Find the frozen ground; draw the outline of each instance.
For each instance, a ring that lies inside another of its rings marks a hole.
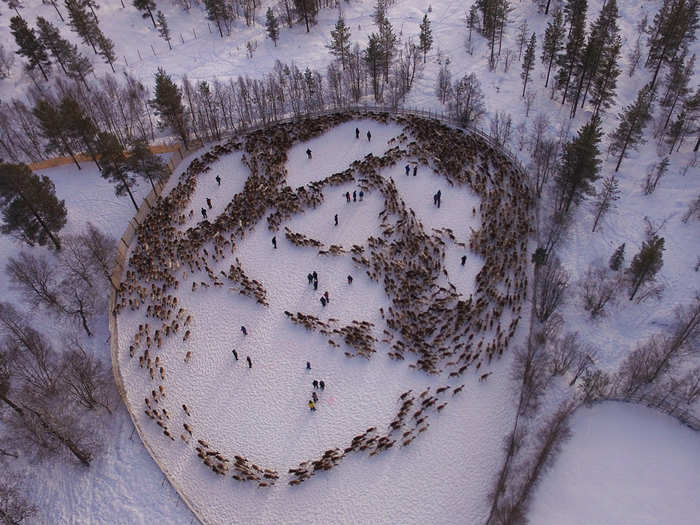
[[[610,523],[644,525],[663,523],[678,525],[697,524],[700,513],[700,501],[697,496],[697,489],[700,484],[700,442],[696,433],[669,417],[647,408],[628,404],[610,402],[579,410],[572,419],[573,437],[564,447],[553,470],[544,476],[536,492],[529,517],[531,523],[541,525],[584,525]]]

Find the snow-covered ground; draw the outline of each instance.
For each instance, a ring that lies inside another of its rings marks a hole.
[[[582,408],[574,416],[572,422],[573,437],[565,446],[552,471],[545,475],[537,489],[529,517],[531,523],[541,525],[584,525],[609,523],[624,524],[646,524],[671,523],[675,525],[696,524],[700,513],[700,501],[697,497],[697,488],[700,484],[700,442],[697,433],[682,425],[670,417],[644,407],[621,403],[609,402],[590,408]]]
[[[186,422],[193,430],[192,444],[170,440],[143,412],[143,400],[155,385],[127,350],[144,313],[125,310],[118,317],[120,349],[119,363],[129,403],[156,458],[206,522],[215,523],[395,523],[446,523],[483,521],[490,477],[500,458],[500,436],[507,432],[513,409],[508,390],[508,357],[494,364],[496,379],[482,384],[474,373],[452,381],[409,370],[406,362],[395,362],[386,357],[387,345],[379,345],[371,359],[347,359],[344,344],[334,350],[321,335],[314,335],[287,320],[283,311],[302,312],[348,324],[355,320],[375,323],[375,337],[381,338],[380,308],[389,306],[383,289],[351,260],[350,254],[334,257],[317,255],[317,249],[296,247],[278,233],[276,251],[264,222],[237,244],[235,254],[251,279],[259,280],[268,292],[269,308],[221,287],[191,291],[192,281],[200,282],[207,274],[179,271],[178,305],[192,315],[191,336],[184,344],[178,336],[166,340],[158,354],[166,371],[166,395],[157,405],[170,413],[169,427],[178,435]],[[397,447],[375,458],[349,456],[330,473],[318,474],[298,488],[286,485],[286,470],[333,447],[342,447],[369,427],[386,428],[398,409],[400,393],[467,383],[461,395],[447,397],[448,407],[430,422],[432,427],[408,447]],[[390,146],[386,143],[401,132],[400,126],[364,120],[345,123],[312,140],[293,145],[288,155],[289,184],[295,186],[321,179],[372,152],[381,156]],[[351,184],[326,188],[323,204],[281,224],[327,244],[365,244],[368,236],[376,234],[383,198],[369,191],[362,202],[346,202],[345,193],[360,190]],[[395,179],[401,195],[428,231],[433,227],[454,227],[458,241],[467,241],[468,226],[479,226],[465,211],[480,201],[467,188],[453,189],[424,165],[415,176],[405,176],[403,164],[380,172]],[[226,457],[240,455],[283,474],[279,484],[266,490],[218,476],[202,464],[192,449],[202,437]],[[210,219],[241,189],[247,170],[236,153],[216,161],[209,172],[200,176],[190,206],[197,211],[211,197]],[[472,254],[464,268],[458,263],[462,253],[451,252],[450,278],[466,298],[471,291],[482,260]],[[315,414],[308,410],[313,378],[326,381]],[[318,292],[308,285],[306,275],[315,270],[320,278]],[[441,209],[433,205],[431,195],[441,187],[443,194]],[[331,303],[323,308],[318,299],[328,290]],[[211,270],[227,269],[232,260],[223,260]],[[353,137],[356,125],[362,130],[362,140]],[[367,128],[372,132],[372,142],[363,139]],[[187,417],[180,406],[186,403],[192,415]],[[252,358],[252,370],[243,361],[247,355]],[[190,362],[183,361],[187,350],[193,352]],[[214,179],[217,174],[223,176],[220,188]],[[339,226],[334,226],[333,215],[339,215]],[[231,351],[236,348],[240,361],[235,360]],[[304,153],[312,148],[312,160]],[[355,277],[349,286],[346,275]]]
[[[249,487],[230,487],[231,479],[206,482],[191,475],[201,464],[173,463],[195,490],[206,488],[220,499],[227,489],[238,489],[234,504],[242,513],[232,521],[254,516],[259,522],[309,520],[319,508],[328,521],[369,521],[471,523],[482,522],[495,467],[500,460],[500,440],[509,429],[513,406],[507,382],[508,357],[493,365],[498,370],[486,385],[467,382],[463,398],[455,398],[421,438],[406,449],[398,449],[374,458],[352,457],[328,474],[316,476],[292,492],[283,484],[264,494]],[[317,338],[273,318],[256,321],[256,307],[238,308],[247,302],[213,289],[209,294],[231,301],[216,315],[198,316],[197,333],[217,329],[217,338],[187,341],[195,353],[191,367],[221,383],[215,402],[239,404],[242,422],[259,424],[276,435],[257,440],[241,439],[245,429],[231,419],[220,423],[251,457],[269,453],[279,467],[302,451],[322,452],[343,429],[334,424],[341,416],[363,428],[372,413],[380,423],[396,393],[413,385],[424,388],[431,381],[395,373],[401,365],[350,361]],[[573,292],[562,309],[567,330],[574,330],[599,349],[598,365],[611,372],[640,339],[662,328],[676,305],[687,303],[700,288],[700,273],[693,271],[698,255],[698,222],[681,223],[680,218],[700,187],[698,167],[680,175],[692,157],[688,143],[672,156],[668,174],[651,197],[639,189],[648,170],[662,158],[648,132],[649,142],[624,161],[619,174],[623,197],[595,234],[590,232],[593,216],[587,204],[577,210],[573,227],[558,253],[575,282],[592,262],[604,265],[617,245],[627,242],[627,262],[642,244],[645,215],[657,224],[666,218],[664,265],[657,279],[666,286],[661,299],[635,304],[622,297],[601,320],[590,322]],[[282,28],[278,47],[264,36],[264,1],[251,28],[239,20],[228,38],[209,32],[202,7],[195,5],[188,13],[174,3],[156,2],[167,16],[174,39],[172,52],[129,2],[108,1],[97,11],[105,33],[115,41],[118,65],[150,86],[157,66],[179,79],[185,73],[194,81],[269,73],[277,59],[323,70],[331,58],[325,48],[338,11],[322,10],[309,35],[301,25]],[[115,439],[86,473],[67,464],[34,467],[30,496],[43,510],[36,522],[187,523],[191,518],[142,447],[131,437],[131,425],[122,409],[113,420]],[[465,53],[464,2],[431,1],[434,47],[422,72],[418,75],[405,104],[435,110],[443,109],[434,95],[438,53],[450,57],[453,80],[474,71],[482,81],[488,110],[510,112],[514,127],[526,119],[518,64],[488,72],[485,41],[475,33],[473,55]],[[642,434],[659,422],[657,453],[682,454],[684,464],[692,465],[698,449],[676,446],[676,422],[660,416],[639,416],[636,408],[624,405],[611,421],[607,406],[576,415],[573,438],[549,478],[564,486],[575,479],[567,458],[603,456],[605,442],[617,440],[605,432],[618,420],[626,436]],[[69,211],[67,231],[78,230],[87,219],[119,238],[134,210],[128,199],[114,197],[112,187],[94,172],[65,167],[43,172],[52,178]],[[306,288],[303,276],[312,269],[311,258],[281,239],[276,261],[269,262],[270,238],[260,231],[245,240],[243,264],[249,272],[280,286],[273,298],[276,309],[303,305],[320,312],[319,300]],[[343,239],[343,245],[365,237],[373,229],[377,203],[369,195],[362,204],[345,205],[340,187],[337,200],[328,197],[323,207],[293,220],[290,228],[324,240]],[[343,278],[351,266],[342,257],[324,260],[321,289],[328,289],[332,300],[327,312],[360,319],[364,302],[377,307],[382,299],[372,283],[357,275],[350,294]],[[580,509],[609,494],[615,473],[589,469],[580,485],[587,489],[542,502],[542,488],[533,503],[533,523],[569,523],[563,502]],[[326,175],[357,156],[346,144],[319,158],[330,146],[331,134],[310,141],[315,164],[325,162],[322,174],[311,171],[302,147],[290,153],[290,183],[293,187]],[[405,200],[428,225],[435,217],[427,195],[440,187],[425,168],[415,183],[392,173]],[[545,68],[538,60],[531,84],[537,95],[529,118],[541,111],[550,118],[552,136],[568,123],[568,108],[543,89]],[[221,161],[223,188],[217,189],[213,180],[203,181],[196,199],[211,196],[215,213],[243,183],[235,156]],[[652,18],[661,2],[619,1],[623,39],[622,67],[635,37],[634,27],[645,12]],[[403,38],[415,36],[427,5],[416,0],[397,0],[389,10],[389,18]],[[516,2],[503,47],[517,50],[515,28],[524,16],[537,36],[539,49],[547,20],[532,2]],[[364,46],[373,26],[370,16],[374,2],[340,2],[354,40]],[[307,358],[332,386],[313,419],[304,408],[310,379],[302,369]],[[641,68],[630,79],[624,71],[618,82],[617,105],[628,105],[650,74]],[[51,7],[37,2],[21,10],[31,23],[38,14],[57,24],[65,37],[80,43]],[[31,82],[22,72],[18,56],[11,78],[0,81],[2,99],[20,95]],[[635,501],[590,518],[587,522],[634,522]],[[682,489],[679,479],[652,480],[650,486],[670,499]],[[694,497],[672,500],[679,521],[698,512]],[[2,9],[0,40],[7,50],[13,48],[7,7]],[[464,219],[450,207],[456,192],[444,204],[439,221],[446,226]],[[231,346],[253,357],[253,370],[231,363]],[[22,245],[2,235],[0,249],[3,259],[20,251]],[[586,431],[580,422],[590,417],[597,449],[576,437]],[[618,455],[620,471],[634,472],[638,459]],[[2,300],[19,300],[6,279],[0,279]],[[618,106],[603,117],[605,132],[615,128]],[[268,385],[261,368],[273,369],[284,384]],[[572,134],[591,114],[581,110],[569,126]],[[264,404],[273,388],[285,389],[279,402]],[[207,515],[228,516],[213,497]],[[602,1],[589,1],[588,23],[598,14]],[[471,258],[463,278],[467,284],[479,262]],[[246,43],[258,40],[254,59],[246,58]],[[162,445],[176,463],[179,443]],[[110,69],[89,53],[98,74]],[[657,507],[645,515],[670,523]],[[606,158],[602,175],[610,175],[615,162]],[[250,326],[249,340],[243,341],[238,326]],[[468,211],[474,196],[460,195]],[[527,148],[514,152],[527,164]],[[106,319],[96,338],[106,339]],[[340,227],[332,227],[333,213],[339,213]],[[447,267],[452,279],[462,269]],[[697,442],[697,434],[686,433],[687,440]],[[329,502],[347,497],[333,509]],[[457,260],[458,254],[448,251],[448,260]],[[275,419],[280,413],[297,419]],[[193,294],[203,304],[206,296]],[[696,41],[690,53],[700,51]],[[149,190],[142,184],[140,197]],[[311,435],[317,430],[316,448]]]

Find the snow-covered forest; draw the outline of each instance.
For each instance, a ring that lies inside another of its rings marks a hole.
[[[480,0],[419,2],[408,0],[5,0],[0,3],[0,393],[0,523],[312,522],[317,523],[693,523],[698,513],[700,402],[700,78],[696,65],[699,0]],[[430,260],[383,247],[408,229],[421,250],[442,254],[429,295],[393,289],[400,274],[420,275]],[[143,225],[130,222],[147,195],[161,185],[175,206],[157,204]],[[446,332],[446,305],[470,309],[467,332]],[[184,259],[162,239],[196,241],[197,258]],[[413,430],[390,419],[425,401]],[[308,457],[338,468],[307,478]],[[229,221],[226,235],[207,237],[209,225]],[[255,126],[272,126],[265,140],[246,133]],[[129,247],[119,238],[133,225],[138,233]],[[507,240],[525,217],[516,250]],[[395,310],[410,298],[406,326]],[[120,255],[128,265],[116,281],[113,271]],[[162,305],[178,315],[160,326]],[[276,193],[306,206],[278,205]],[[154,262],[168,259],[168,269],[156,276]],[[258,194],[268,208],[245,207]],[[327,389],[311,389],[311,379],[326,379]],[[320,286],[306,274],[318,270]],[[460,136],[453,127],[479,132]]]

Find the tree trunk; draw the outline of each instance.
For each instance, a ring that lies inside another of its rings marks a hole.
[[[155,20],[149,7],[147,7],[147,10],[150,17],[152,21],[154,28],[157,29],[157,25]]]
[[[86,466],[90,466],[91,455],[90,453],[82,450],[68,437],[62,434],[47,423],[42,415],[38,412],[28,407],[24,407],[36,416],[42,427],[46,432],[56,437],[62,444],[68,448],[73,455],[75,455],[78,460]]]
[[[137,212],[138,212],[138,206],[132,193],[127,181],[126,180],[126,179],[122,176],[121,175],[122,181],[128,193]]]
[[[630,297],[629,298],[630,302],[633,299],[644,280],[646,276],[647,272],[646,268],[639,276],[635,281],[635,283],[633,291]]]
[[[620,166],[630,139],[633,130],[636,123],[636,116],[634,121],[630,123],[629,129],[622,148],[621,153],[616,166],[615,171],[616,172],[618,171]]]
[[[59,9],[58,9],[54,0],[51,0],[51,2],[57,13],[61,21],[63,22],[65,21]]]
[[[546,89],[548,85],[548,81],[550,77],[550,73],[553,62],[555,55],[553,52],[550,58],[547,73],[545,87]]]
[[[24,414],[23,409],[17,405],[4,395],[0,393],[0,399],[13,409],[18,414],[23,416]]]

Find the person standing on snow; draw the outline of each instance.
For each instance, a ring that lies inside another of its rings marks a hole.
[[[356,135],[356,139],[359,139],[360,132],[359,128],[356,127],[355,133]]]
[[[246,358],[249,369],[253,368],[252,367],[252,362],[250,357],[248,355],[247,358]]]
[[[369,143],[371,140],[371,132],[369,131],[367,133],[367,137]]]
[[[273,248],[276,249],[277,249],[277,243],[276,236],[273,236],[272,240]]]
[[[311,159],[312,157],[312,153],[311,149],[308,149],[307,147],[306,153],[308,157],[308,159]]]

